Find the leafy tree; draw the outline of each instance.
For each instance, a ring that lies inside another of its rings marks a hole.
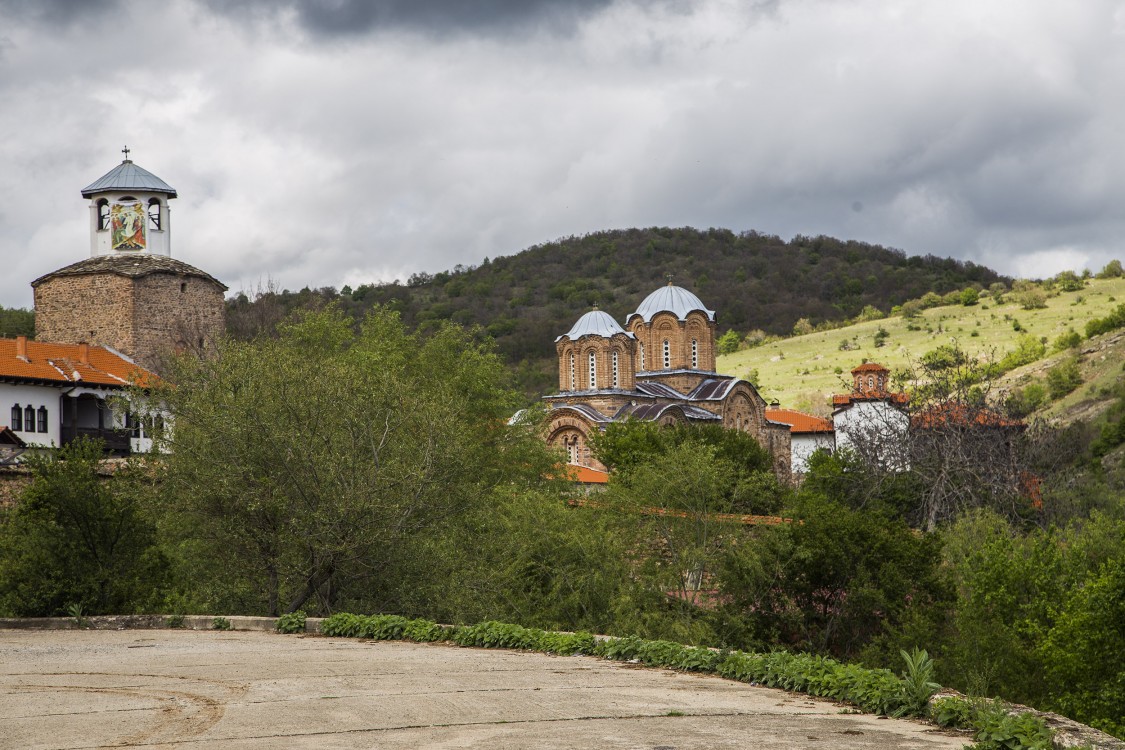
[[[1098,279],[1118,278],[1125,274],[1120,260],[1115,259],[1108,262],[1097,275]]]
[[[26,336],[31,337],[35,336],[34,319],[34,311],[20,308],[7,308],[0,305],[0,336],[5,337]]]
[[[312,608],[330,610],[340,598],[361,599],[376,609],[396,600],[410,582],[397,575],[411,551],[490,498],[498,487],[531,486],[547,473],[553,460],[531,427],[504,427],[519,398],[500,386],[504,369],[495,354],[458,325],[444,324],[428,337],[408,334],[396,313],[377,307],[357,331],[338,309],[303,314],[280,327],[278,338],[225,343],[212,360],[184,362],[165,395],[175,420],[162,490],[179,525],[181,561],[202,566],[192,572],[206,605],[274,614]]]
[[[111,481],[99,473],[104,450],[100,441],[79,439],[51,454],[30,456],[27,462],[33,474],[32,482],[0,528],[0,610],[14,616],[44,616],[65,614],[68,605],[77,604],[90,614],[135,612],[157,605],[167,576],[167,565],[156,547],[155,529],[142,502],[142,489],[149,480],[144,469],[130,464],[115,472]]]
[[[960,297],[960,303],[964,306],[972,306],[977,304],[979,300],[979,291],[972,287],[962,290]]]
[[[739,335],[735,330],[731,329],[717,339],[716,343],[719,354],[731,354],[737,352],[741,344],[741,340]]]
[[[917,535],[905,523],[874,510],[857,511],[824,496],[820,491],[802,491],[791,513],[800,522],[762,529],[753,542],[730,547],[719,576],[727,629],[743,629],[739,640],[831,654],[843,658],[853,657],[877,639],[890,637],[924,611],[930,620],[940,616],[940,604],[950,596],[939,577],[940,540],[932,535]]]
[[[1081,291],[1086,285],[1085,280],[1073,271],[1067,270],[1061,272],[1054,277],[1054,283],[1060,291],[1064,292]]]
[[[1046,293],[1039,287],[1035,285],[1028,285],[1018,290],[1014,289],[1010,295],[1013,301],[1020,305],[1022,309],[1029,310],[1046,308]]]
[[[1120,647],[1125,638],[1125,560],[1113,559],[1106,562],[1067,596],[1054,625],[1038,650],[1048,682],[1048,704],[1070,717],[1120,737],[1125,736],[1125,654]],[[1118,539],[1118,550],[1125,540]]]

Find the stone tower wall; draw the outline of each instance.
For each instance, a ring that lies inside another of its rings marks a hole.
[[[135,348],[133,279],[115,274],[63,276],[46,280],[34,289],[36,337],[40,340],[63,343],[85,343],[110,347],[132,357]]]
[[[214,282],[194,276],[165,273],[155,273],[135,278],[105,273],[55,277],[45,280],[35,288],[36,335],[39,340],[66,343],[85,343],[110,347],[130,357],[143,366],[159,373],[163,371],[170,355],[178,351],[208,352],[224,329],[223,289]]]
[[[216,340],[224,333],[224,297],[222,288],[211,281],[197,277],[162,273],[154,273],[135,279],[133,327],[136,354],[130,353],[139,363],[159,373],[164,371],[168,358],[178,352],[188,351],[202,354],[213,350]]]

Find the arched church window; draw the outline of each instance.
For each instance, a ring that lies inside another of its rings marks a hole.
[[[670,343],[666,338],[663,342],[663,369],[670,369]]]
[[[569,388],[571,391],[576,390],[575,356],[573,352],[569,356]]]
[[[161,210],[160,199],[153,197],[148,202],[148,215],[151,227],[156,230],[161,230]]]
[[[48,411],[45,406],[40,406],[37,411],[38,432],[43,433],[48,432]]]
[[[566,445],[567,459],[568,463],[574,464],[577,460],[577,437],[570,439],[564,438],[564,444]]]
[[[11,414],[11,429],[15,431],[23,431],[23,410],[18,403],[12,407]]]
[[[615,388],[619,387],[619,354],[615,350],[612,354],[612,387]]]
[[[873,389],[874,385],[874,377],[870,375],[869,375],[867,379],[867,384],[869,389]]]
[[[97,201],[97,210],[98,214],[97,229],[100,230],[108,230],[110,222],[110,208],[108,200],[104,198]]]
[[[24,422],[25,430],[29,432],[36,432],[35,415],[35,410],[33,406],[29,405],[24,408]]]
[[[640,365],[639,370],[644,372],[646,368],[645,361],[645,351],[643,343],[639,344]]]
[[[698,342],[696,339],[692,339],[691,346],[691,353],[692,368],[698,368]]]
[[[594,352],[590,352],[588,356],[588,383],[591,390],[596,389],[596,355]]]

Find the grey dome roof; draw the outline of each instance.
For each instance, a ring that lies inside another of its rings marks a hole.
[[[640,315],[646,323],[650,322],[655,315],[662,312],[669,312],[675,315],[680,320],[685,320],[688,314],[693,311],[700,311],[707,315],[709,320],[715,321],[715,312],[707,309],[696,295],[680,287],[669,284],[653,292],[641,302],[636,311],[629,316]]]
[[[151,173],[135,164],[130,160],[126,160],[81,191],[83,197],[88,198],[97,193],[111,191],[133,190],[162,193],[167,194],[171,199],[177,197],[176,190],[162,180]]]
[[[568,333],[556,338],[556,342],[565,337],[575,340],[588,335],[593,335],[608,338],[616,334],[626,333],[622,327],[615,321],[613,317],[603,311],[597,310],[592,310],[579,318]],[[630,332],[628,336],[633,337]]]

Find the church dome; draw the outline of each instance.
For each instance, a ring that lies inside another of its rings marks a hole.
[[[170,198],[177,197],[177,191],[158,177],[135,164],[127,159],[81,191],[82,197],[89,198],[98,193],[112,191],[142,191],[166,194]]]
[[[706,308],[697,296],[683,288],[670,284],[655,291],[645,298],[632,315],[639,315],[645,323],[651,322],[652,318],[659,313],[666,312],[672,313],[680,320],[685,320],[690,312],[697,311],[703,312],[711,321],[715,321],[715,312]]]
[[[591,335],[609,338],[616,334],[626,333],[622,327],[615,321],[613,317],[603,311],[595,309],[581,316],[572,327],[569,332],[557,338],[556,341],[560,340],[565,337],[573,341],[585,336]]]

